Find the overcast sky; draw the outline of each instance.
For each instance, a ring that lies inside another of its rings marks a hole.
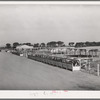
[[[37,4],[25,5],[5,5],[1,4],[0,7],[0,45],[3,45],[7,43],[20,42],[18,43],[29,42],[33,44],[39,42],[39,43],[44,42],[46,43],[50,41],[56,41],[60,40],[65,42],[66,44],[69,42],[92,41],[100,41],[100,6],[93,6],[67,5],[41,5]]]

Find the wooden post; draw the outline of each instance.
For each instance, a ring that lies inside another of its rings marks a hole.
[[[88,62],[89,65],[88,68],[90,74],[90,62]]]
[[[100,67],[98,63],[97,65],[97,75],[98,77],[100,73],[99,72],[99,67]]]
[[[87,50],[86,51],[87,59],[88,57],[89,53],[88,55],[89,51]]]

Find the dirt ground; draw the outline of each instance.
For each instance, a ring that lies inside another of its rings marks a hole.
[[[80,71],[76,72],[74,72],[59,68],[39,62],[22,57],[17,56],[10,53],[2,52],[0,52],[0,90],[100,90],[100,76],[96,76],[86,73]]]

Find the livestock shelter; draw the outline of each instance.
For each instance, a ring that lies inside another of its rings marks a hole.
[[[16,49],[20,54],[20,56],[22,56],[27,57],[27,56],[30,52],[31,51],[33,50],[33,46],[23,45],[19,45],[21,46],[17,46]]]
[[[32,50],[33,48],[33,46],[23,45],[19,45],[21,46],[17,46],[16,49],[19,50],[29,50],[27,49]]]

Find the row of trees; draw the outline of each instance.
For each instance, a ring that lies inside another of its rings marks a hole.
[[[8,43],[6,44],[6,48],[15,48],[20,45],[23,45],[34,46],[30,43],[22,43],[14,42],[12,46],[10,45],[12,44]]]
[[[46,43],[48,44],[43,43],[39,43],[41,44],[37,43],[33,44],[29,43],[22,43],[14,42],[12,46],[10,45],[12,44],[8,43],[6,44],[6,48],[15,48],[20,45],[26,45],[36,47],[58,47],[65,46],[64,42],[60,41],[55,42],[57,41],[52,41],[50,42]]]
[[[47,47],[60,47],[65,46],[64,42],[60,41],[56,42],[57,41],[52,41],[47,43]]]
[[[8,43],[6,44],[6,48],[16,48],[16,46],[21,45],[17,42],[13,43],[13,45],[12,47],[10,43]]]
[[[21,45],[26,45],[36,47],[61,47],[65,46],[64,42],[60,41],[55,42],[57,41],[52,41],[50,42],[46,43],[48,44],[42,43],[38,44],[40,43],[30,44],[32,43],[22,43],[14,42],[12,46],[10,45],[12,44],[8,43],[6,44],[6,48],[16,48],[16,46]],[[79,42],[73,43],[75,42],[69,42],[69,46],[73,47],[73,46],[77,47],[81,47],[94,46],[100,46],[100,42],[90,42],[86,41],[88,42]]]
[[[100,46],[100,42],[91,42],[85,41],[87,42],[79,42],[73,43],[75,42],[69,42],[69,46],[82,47],[95,46]]]
[[[100,46],[100,42],[90,42],[86,41],[88,42],[77,42],[75,45],[75,47],[81,47],[94,46]]]
[[[39,43],[34,44],[33,46],[36,47],[60,47],[65,46],[64,42],[60,41],[55,42],[57,41],[52,41],[50,42],[46,43],[48,44],[43,43],[39,44]]]

